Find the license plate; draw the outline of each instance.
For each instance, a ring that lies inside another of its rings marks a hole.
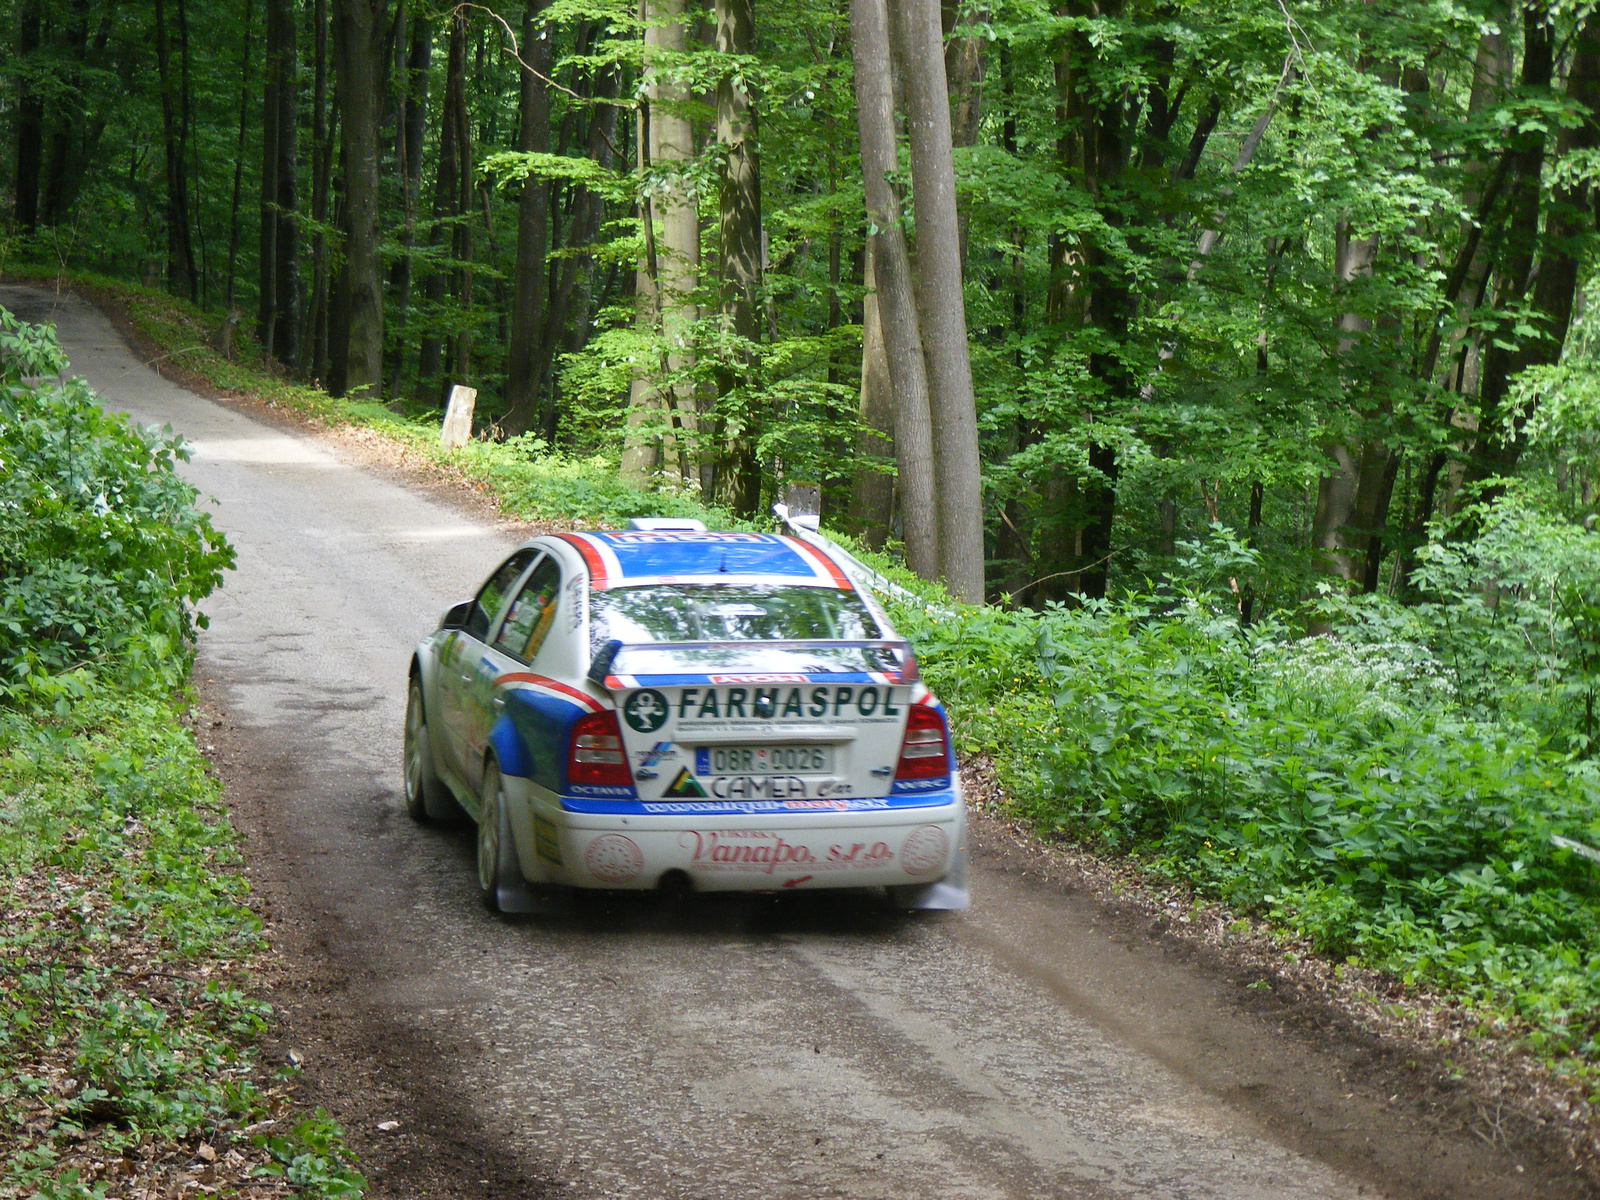
[[[809,745],[765,746],[731,745],[733,746],[699,747],[696,752],[696,774],[702,776],[725,775],[759,775],[774,774],[795,775],[832,773],[834,766],[834,747]]]

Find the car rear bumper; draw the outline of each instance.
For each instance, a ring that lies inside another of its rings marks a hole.
[[[533,800],[535,863],[521,855],[529,879],[586,888],[645,889],[657,887],[665,876],[681,872],[697,891],[754,891],[928,885],[951,875],[965,854],[965,807],[958,790],[922,798],[916,806],[848,811],[807,810],[772,813],[700,812],[667,815],[628,813],[571,812]]]

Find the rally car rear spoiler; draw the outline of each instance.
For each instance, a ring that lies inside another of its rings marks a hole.
[[[620,656],[633,652],[677,652],[687,650],[775,650],[876,649],[889,651],[898,657],[899,671],[889,673],[895,683],[910,684],[919,681],[918,665],[908,642],[902,639],[846,639],[836,640],[812,639],[627,643],[614,639],[605,644],[593,657],[588,675],[590,681],[609,690],[617,690],[627,685],[611,670]],[[628,672],[634,674],[649,672]]]

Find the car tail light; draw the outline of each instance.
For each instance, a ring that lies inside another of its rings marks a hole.
[[[567,765],[568,783],[631,787],[633,782],[614,709],[582,716],[573,725],[569,734]]]
[[[895,775],[895,780],[918,780],[947,776],[951,773],[945,720],[939,711],[927,705],[918,703],[910,706],[899,762]]]

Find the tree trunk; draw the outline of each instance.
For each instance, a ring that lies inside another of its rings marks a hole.
[[[240,231],[240,210],[243,162],[247,131],[250,64],[252,60],[251,39],[253,12],[253,0],[246,0],[241,54],[238,133],[234,163],[229,230],[229,250],[225,294],[225,306],[229,313],[234,311],[237,258]]]
[[[1525,446],[1524,428],[1530,412],[1506,413],[1505,404],[1515,375],[1531,366],[1555,363],[1560,357],[1570,324],[1585,240],[1596,228],[1596,201],[1587,179],[1558,176],[1545,212],[1536,271],[1525,254],[1539,233],[1539,182],[1544,166],[1544,134],[1532,135],[1516,166],[1510,260],[1505,269],[1500,303],[1525,294],[1531,285],[1536,334],[1512,348],[1493,338],[1485,354],[1479,400],[1479,434],[1465,482],[1481,484],[1513,474]],[[1556,159],[1586,161],[1600,145],[1600,23],[1590,14],[1573,39],[1572,61],[1566,80],[1567,95],[1585,114],[1577,125],[1560,129]],[[1533,88],[1549,84],[1551,51],[1543,10],[1529,6],[1525,15],[1523,86]]]
[[[274,329],[277,310],[276,272],[278,259],[276,241],[279,228],[276,211],[280,157],[278,151],[282,54],[281,45],[284,36],[285,0],[265,0],[265,16],[262,121],[262,160],[259,225],[257,338],[265,356],[270,356],[274,343]]]
[[[56,225],[63,221],[76,194],[92,148],[85,139],[98,140],[98,132],[90,128],[91,123],[83,91],[83,68],[88,62],[88,0],[69,0],[64,40],[68,65],[51,108],[50,132],[47,141],[40,205],[43,224]]]
[[[1313,523],[1312,547],[1326,555],[1329,566],[1346,581],[1359,583],[1365,592],[1375,590],[1385,549],[1389,507],[1400,463],[1399,452],[1378,438],[1354,439],[1338,454],[1332,454],[1333,472],[1321,481]],[[1378,244],[1376,236],[1352,240],[1342,222],[1336,230],[1335,287],[1346,288],[1355,280],[1370,275]],[[1341,319],[1337,358],[1346,359],[1372,328],[1372,322],[1347,312]],[[1396,80],[1420,102],[1430,86],[1426,73],[1389,66],[1379,76],[1391,86]],[[1393,416],[1392,403],[1380,389],[1376,404],[1368,403],[1363,410],[1387,420]],[[1385,343],[1393,342],[1395,319],[1384,317]],[[1420,376],[1431,377],[1433,365],[1431,347]],[[1347,391],[1358,391],[1354,377],[1344,380]]]
[[[1492,266],[1483,235],[1509,175],[1510,154],[1503,151],[1495,161],[1477,160],[1465,166],[1466,183],[1462,191],[1462,209],[1473,214],[1461,219],[1460,244],[1445,285],[1442,305],[1415,376],[1423,383],[1435,381],[1447,328],[1450,349],[1439,384],[1465,399],[1468,363],[1477,361],[1482,341],[1472,327],[1471,316],[1483,297]],[[1436,449],[1419,468],[1416,497],[1397,565],[1398,592],[1409,596],[1411,576],[1417,561],[1416,550],[1425,543],[1428,526],[1434,515],[1440,477],[1452,458],[1452,453]],[[1468,118],[1476,117],[1503,100],[1513,83],[1512,57],[1503,31],[1494,27],[1479,38],[1468,106]]]
[[[23,70],[20,79],[16,124],[16,170],[15,215],[17,225],[25,233],[33,233],[37,226],[43,139],[44,99],[31,76],[38,72],[39,64],[33,60],[40,48],[42,31],[41,0],[20,0],[17,57]]]
[[[1357,511],[1362,492],[1370,499],[1374,494],[1371,476],[1382,474],[1387,465],[1383,446],[1359,440],[1324,447],[1329,459],[1328,472],[1320,479],[1311,532],[1312,548],[1323,555],[1326,566],[1345,581],[1355,581],[1361,570],[1355,553],[1364,547],[1374,513]],[[1346,223],[1340,220],[1335,231],[1334,287],[1343,291],[1360,278],[1370,276],[1379,243],[1376,235],[1353,239]],[[1336,361],[1343,365],[1371,328],[1371,321],[1348,311],[1339,317]],[[1341,366],[1343,387],[1350,391],[1360,386],[1359,378]]]
[[[395,395],[400,391],[414,265],[415,229],[420,188],[433,31],[432,23],[417,12],[412,18],[410,47],[407,57],[401,136],[397,138],[397,162],[400,178],[402,211],[401,254],[392,268],[391,282],[397,310],[391,390]]]
[[[453,210],[457,219],[452,229],[452,254],[456,264],[453,273],[454,291],[459,310],[458,323],[453,339],[453,381],[465,384],[470,374],[472,337],[471,310],[473,302],[473,217],[475,188],[470,119],[466,95],[466,42],[468,30],[466,12],[458,11],[452,20],[445,111],[445,119],[454,123],[455,155],[454,201]]]
[[[913,288],[909,254],[901,221],[901,203],[889,178],[899,170],[888,16],[884,0],[851,0],[851,27],[862,171],[873,267],[873,292],[882,329],[893,406],[899,501],[907,565],[920,576],[931,580],[939,574],[939,512],[936,508],[932,425],[920,320]]]
[[[465,104],[466,30],[465,16],[458,12],[451,20],[447,54],[445,98],[442,109],[437,171],[435,178],[433,209],[434,224],[429,245],[436,247],[447,239],[453,260],[460,261],[462,248],[460,229],[470,221],[470,215],[463,212],[461,188],[463,165],[471,160],[464,139],[468,131]],[[442,404],[448,392],[449,374],[458,370],[456,359],[460,332],[453,329],[448,339],[441,339],[436,328],[423,338],[419,383],[432,392],[436,401]],[[425,291],[437,323],[439,310],[455,284],[459,301],[459,272],[437,270],[429,276]],[[447,344],[450,352],[447,358],[442,353]]]
[[[327,377],[327,331],[329,296],[329,250],[326,229],[328,215],[331,156],[328,115],[328,0],[314,0],[312,11],[313,29],[312,172],[312,284],[305,331],[301,343],[302,362],[314,382]]]
[[[951,114],[951,134],[953,147],[969,148],[977,145],[981,124],[985,40],[971,19],[973,12],[963,13],[959,0],[943,0],[941,7],[943,29],[948,38],[944,56]],[[964,273],[967,260],[968,233],[970,202],[961,199],[958,204],[959,259]]]
[[[1001,602],[1015,602],[1024,597],[1035,574],[1031,569],[1033,556],[1023,529],[1024,520],[1023,507],[1017,496],[1005,500],[999,514],[994,556],[1002,565]],[[1010,336],[1016,347],[1012,357],[1013,366],[1020,373],[1024,366],[1023,340],[1026,336],[1027,294],[1024,254],[1026,231],[1022,223],[1014,222],[1010,229],[1009,275],[1010,291]],[[1009,48],[1003,41],[998,49],[1004,117],[1001,130],[1001,147],[1009,156],[1016,157],[1019,151],[1014,69]],[[1033,423],[1020,415],[1014,419],[1008,449],[1017,452],[1034,443],[1037,435]]]
[[[276,91],[278,108],[276,148],[278,159],[275,175],[276,187],[274,213],[277,228],[273,245],[277,259],[274,270],[274,313],[272,352],[279,362],[290,367],[296,366],[299,329],[300,295],[298,193],[299,172],[298,67],[296,11],[293,0],[267,0],[271,3],[281,3],[280,23],[281,39],[276,49],[279,86]]]
[[[342,316],[344,348],[343,392],[363,388],[380,391],[383,341],[383,304],[379,234],[378,118],[380,105],[379,80],[384,50],[385,0],[335,0],[333,14],[336,61],[336,94],[341,116],[340,140],[345,182],[345,301]]]
[[[668,346],[662,365],[648,364],[631,388],[629,421],[630,435],[622,459],[622,477],[633,486],[644,486],[654,472],[671,465],[685,482],[698,474],[692,447],[684,445],[685,437],[693,438],[696,425],[695,398],[691,387],[664,386],[660,376],[685,372],[694,362],[686,341],[699,314],[692,297],[699,281],[699,234],[696,205],[681,182],[665,182],[642,206],[646,246],[637,288],[641,327],[654,332]],[[645,21],[646,73],[639,142],[643,166],[673,172],[693,160],[695,151],[691,122],[683,110],[690,98],[682,84],[664,83],[650,66],[653,53],[681,54],[687,47],[684,0],[641,0],[641,14]],[[660,220],[661,238],[655,238],[655,221]]]
[[[534,368],[535,344],[542,322],[542,302],[546,288],[546,257],[548,249],[550,186],[545,179],[530,177],[523,181],[518,210],[518,238],[508,350],[505,427],[519,432],[534,425],[538,404]],[[526,65],[520,72],[520,121],[518,149],[527,153],[548,153],[549,147],[550,100],[545,78],[550,76],[553,54],[553,31],[544,28],[539,17],[548,0],[529,0],[523,19],[520,53]]]
[[[874,239],[868,238],[863,268],[864,296],[860,396],[858,418],[861,426],[882,436],[864,432],[857,436],[855,451],[857,466],[853,481],[850,511],[850,529],[876,551],[882,549],[888,538],[893,509],[894,479],[887,473],[860,465],[869,458],[877,459],[894,453],[894,399],[873,266]]]
[[[203,177],[199,151],[199,142],[194,129],[194,101],[191,83],[191,62],[187,0],[176,0],[179,36],[181,85],[181,123],[184,144],[188,153],[186,177],[192,188],[185,205],[192,216],[194,238],[198,239],[198,257],[191,250],[191,301],[204,305],[207,301],[208,263],[200,194],[200,181]]]
[[[173,68],[166,25],[164,0],[154,0],[156,54],[161,95],[163,139],[165,154],[166,201],[167,291],[195,302],[198,298],[198,282],[195,274],[189,224],[186,128],[184,110],[186,106],[181,73]]]
[[[947,87],[937,0],[893,0],[894,26],[906,67],[907,107],[917,238],[917,293],[927,367],[929,406],[932,424],[938,515],[940,573],[955,596],[970,603],[982,602],[984,586],[983,508],[975,405],[967,341]]]
[[[745,344],[759,339],[759,293],[761,278],[761,208],[756,115],[742,81],[726,73],[717,85],[717,140],[726,153],[720,187],[720,224],[721,302],[726,330]],[[756,448],[763,424],[755,396],[746,396],[745,410],[734,425],[719,413],[720,461],[717,471],[718,499],[740,517],[753,520],[760,507],[762,479]],[[716,0],[717,50],[726,55],[750,55],[754,49],[753,0]],[[720,374],[719,391],[725,399],[748,374],[731,365]]]

